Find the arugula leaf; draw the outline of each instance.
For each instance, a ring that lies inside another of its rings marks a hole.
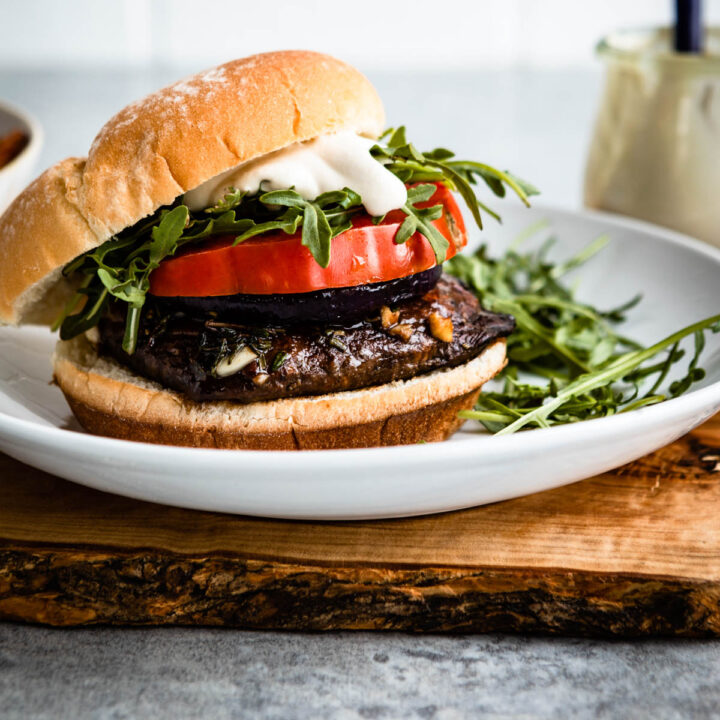
[[[407,200],[408,204],[415,204],[428,201],[432,197],[436,190],[435,186],[431,184],[420,184],[408,189],[407,192]]]
[[[409,212],[398,230],[394,239],[394,242],[398,244],[403,244],[417,231],[418,225],[418,220],[412,212]]]
[[[270,232],[301,233],[301,241],[321,266],[327,267],[331,259],[332,239],[352,226],[353,215],[363,211],[361,195],[349,188],[325,193],[313,199],[304,198],[292,188],[251,195],[231,187],[213,207],[191,212],[180,197],[170,206],[164,207],[66,266],[63,273],[81,277],[80,288],[56,321],[65,340],[98,324],[111,299],[127,304],[126,331],[123,346],[128,353],[133,353],[151,273],[166,258],[175,254],[180,247],[219,234],[234,235],[236,244]],[[428,201],[436,188],[430,184],[440,182],[460,192],[478,225],[482,226],[481,211],[499,219],[497,215],[478,200],[473,187],[482,178],[495,194],[504,194],[506,184],[525,202],[535,188],[511,175],[479,163],[455,160],[452,152],[442,147],[423,154],[407,141],[405,127],[387,130],[370,152],[388,170],[404,182],[418,185],[409,190],[408,199],[402,210],[406,216],[394,240],[402,244],[417,231],[427,239],[439,264],[447,255],[448,242],[432,223],[443,214],[441,205],[421,209],[417,205]],[[376,225],[383,218],[372,218]]]
[[[569,401],[585,395],[595,390],[605,388],[612,383],[625,377],[645,361],[690,335],[700,333],[705,330],[720,332],[720,314],[693,324],[674,333],[646,349],[631,352],[618,358],[614,362],[602,369],[582,375],[562,389],[550,400],[524,414],[498,432],[498,434],[508,434],[520,429],[529,424],[547,426],[549,417]],[[691,383],[702,377],[695,374],[693,366],[680,386],[674,383],[671,387],[671,394],[675,396],[688,389]],[[655,396],[653,402],[661,399]],[[648,400],[647,396],[641,400]]]
[[[160,224],[152,228],[151,234],[152,240],[150,244],[150,264],[156,266],[161,260],[175,252],[177,245],[189,218],[189,212],[186,206],[181,205],[168,212],[161,220]]]
[[[305,206],[303,218],[302,237],[302,244],[308,248],[319,265],[325,268],[329,265],[330,259],[330,243],[332,236],[332,232],[326,216],[318,207],[315,203],[309,202]]]
[[[442,216],[443,209],[442,204],[425,208],[417,208],[416,204],[428,201],[435,192],[436,186],[429,184],[421,184],[409,189],[407,202],[402,209],[408,215],[396,234],[395,243],[404,243],[416,231],[421,233],[429,241],[439,265],[445,260],[449,243],[442,233],[431,222]]]
[[[547,427],[625,412],[658,403],[688,391],[705,374],[698,364],[705,342],[705,332],[720,332],[720,314],[697,322],[648,347],[625,337],[614,328],[639,301],[639,295],[617,308],[604,312],[575,300],[572,291],[560,281],[565,274],[586,262],[607,245],[608,238],[603,235],[567,261],[552,264],[545,258],[552,241],[545,242],[537,251],[521,254],[515,244],[499,258],[491,258],[483,246],[473,257],[457,256],[448,262],[445,269],[461,278],[476,292],[487,309],[512,314],[516,320],[516,330],[508,339],[507,352],[511,364],[497,377],[505,382],[501,390],[483,390],[474,410],[461,412],[461,417],[479,420],[491,432],[505,434],[529,427]],[[671,384],[665,395],[658,392],[671,370],[685,355],[679,343],[691,335],[694,339],[694,352],[684,376]],[[650,365],[646,363],[664,351],[666,356]],[[529,379],[524,382],[518,380],[521,374]],[[646,391],[642,389],[648,381],[652,384]]]
[[[75,304],[66,306],[68,315],[85,296],[85,302],[82,312],[63,318],[60,325],[60,338],[66,340],[87,331],[98,324],[106,309],[109,300],[107,289],[95,283],[86,287],[81,287],[74,298]]]
[[[204,213],[224,213],[240,205],[246,193],[231,187],[221,200],[213,206],[205,209]]]
[[[401,126],[396,129],[385,130],[390,135],[386,146],[389,148],[400,148],[407,145],[405,126]]]
[[[299,210],[295,208],[291,208],[276,220],[259,223],[249,220],[247,222],[248,227],[236,237],[233,244],[236,245],[252,237],[270,232],[280,230],[292,235],[298,230],[303,218],[303,213]]]
[[[85,257],[97,265],[82,289],[82,293],[87,295],[87,301],[79,314],[65,315],[60,324],[61,338],[68,339],[97,325],[111,296],[128,304],[125,335],[123,341],[123,347],[128,354],[134,352],[137,340],[141,309],[144,304],[149,285],[150,274],[166,257],[175,253],[189,218],[188,208],[181,205],[171,210],[162,211],[159,223],[151,228],[150,237],[129,253],[127,265],[115,268],[106,263],[107,258],[118,250],[133,247],[133,243],[126,241],[109,241]]]
[[[328,219],[318,203],[307,200],[293,190],[279,190],[266,193],[260,197],[260,201],[267,205],[276,205],[302,209],[302,230],[301,243],[308,248],[315,259],[321,267],[328,267],[330,260],[330,245],[333,234]],[[327,205],[336,205],[346,199],[345,194],[338,192],[319,196],[318,200]]]
[[[488,165],[471,161],[453,160],[455,154],[443,147],[424,153],[419,152],[412,144],[407,142],[405,128],[403,126],[391,130],[385,147],[376,144],[371,150],[372,154],[405,183],[439,181],[444,183],[461,194],[478,227],[483,229],[481,211],[489,214],[499,221],[500,217],[477,198],[473,187],[481,178],[496,196],[505,197],[505,185],[514,191],[524,204],[529,205],[528,197],[537,194],[538,190],[531,184],[508,172],[498,170]]]

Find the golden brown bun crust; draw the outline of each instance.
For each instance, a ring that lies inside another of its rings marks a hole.
[[[99,236],[110,236],[214,176],[244,162],[295,143],[340,130],[351,130],[374,137],[382,131],[384,113],[381,101],[369,81],[355,69],[331,57],[307,51],[271,52],[234,61],[181,81],[126,107],[104,126],[91,146],[84,175],[83,204],[94,230]]]
[[[480,392],[479,388],[466,394],[427,406],[422,409],[350,426],[319,430],[308,430],[293,426],[287,432],[249,433],[237,433],[225,431],[221,428],[202,428],[196,431],[125,419],[98,410],[85,404],[68,398],[69,405],[83,427],[94,434],[130,440],[169,445],[227,449],[277,450],[341,449],[414,444],[420,442],[437,442],[445,440],[457,430],[464,421],[458,417],[458,411],[470,409],[475,405]]]
[[[323,134],[344,130],[374,137],[381,132],[385,119],[381,101],[369,81],[355,69],[331,57],[307,51],[288,51],[262,54],[235,61],[187,78],[128,106],[105,124],[92,144],[87,160],[69,159],[48,170],[15,200],[0,221],[0,324],[26,321],[66,263],[214,176],[250,159]]]
[[[65,298],[61,296],[54,304],[46,295],[49,289],[58,284],[62,267],[76,257],[94,248],[98,242],[80,208],[79,194],[85,161],[77,158],[69,158],[48,169],[19,195],[0,218],[0,323],[47,321],[48,317],[37,317],[45,312],[57,315]]]
[[[448,437],[462,424],[456,413],[474,406],[482,385],[505,366],[505,340],[497,340],[479,356],[465,365],[375,387],[323,396],[287,399],[243,405],[229,402],[194,402],[135,375],[112,360],[98,357],[93,346],[83,337],[59,343],[54,360],[55,379],[80,423],[92,433],[125,439],[163,444],[202,447],[275,450],[349,448],[442,441]]]

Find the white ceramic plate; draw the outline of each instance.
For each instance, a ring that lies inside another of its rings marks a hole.
[[[13,329],[0,329],[0,449],[26,463],[94,488],[150,501],[199,509],[277,517],[315,519],[353,519],[404,516],[438,512],[488,503],[561,486],[617,467],[669,443],[710,417],[720,406],[720,335],[710,336],[702,363],[708,376],[684,397],[626,414],[583,423],[498,437],[486,435],[470,422],[447,443],[375,449],[320,451],[300,453],[174,448],[95,437],[81,432],[58,389],[49,384],[51,374],[49,362],[54,340],[48,331],[37,328]],[[609,233],[613,242],[578,273],[580,298],[609,309],[642,291],[644,299],[623,331],[648,343],[720,310],[720,250],[649,225],[596,213],[577,213],[543,209],[528,211],[504,207],[504,226],[490,228],[485,236],[492,246],[500,249],[530,224],[546,217],[558,241],[553,256],[564,259],[602,233]]]

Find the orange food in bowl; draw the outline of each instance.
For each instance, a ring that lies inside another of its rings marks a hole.
[[[28,143],[29,138],[26,134],[19,130],[14,130],[3,136],[0,136],[0,168],[10,163],[13,159],[19,155]]]

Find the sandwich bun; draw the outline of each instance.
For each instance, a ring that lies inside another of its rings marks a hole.
[[[447,439],[463,422],[457,415],[459,411],[472,408],[484,383],[500,371],[506,363],[505,339],[495,341],[477,357],[462,365],[378,386],[320,396],[292,398],[246,404],[226,401],[196,402],[133,373],[110,358],[99,357],[93,343],[84,335],[58,343],[53,361],[55,380],[82,426],[92,433],[130,440],[181,446],[266,450],[321,449],[353,448],[441,441]]]
[[[61,269],[68,263],[220,173],[265,154],[332,132],[349,131],[376,138],[384,128],[384,108],[373,86],[358,70],[330,56],[308,51],[285,51],[261,54],[231,62],[182,80],[124,108],[104,125],[94,141],[86,158],[69,158],[48,169],[17,198],[0,219],[0,323],[51,322],[73,289],[61,277]]]
[[[289,51],[263,54],[237,60],[182,80],[124,108],[101,129],[85,158],[69,158],[48,169],[17,198],[0,219],[0,323],[51,322],[75,289],[61,274],[64,266],[219,174],[267,154],[330,133],[348,131],[374,139],[384,128],[384,108],[374,88],[360,72],[336,59],[315,52]],[[505,340],[496,340],[477,357],[465,364],[378,386],[320,396],[281,399],[245,404],[229,401],[197,402],[131,372],[119,362],[101,356],[87,334],[58,343],[53,362],[55,379],[80,423],[92,433],[130,440],[184,446],[272,450],[364,447],[444,440],[462,424],[457,411],[472,408],[483,384],[505,367]]]

